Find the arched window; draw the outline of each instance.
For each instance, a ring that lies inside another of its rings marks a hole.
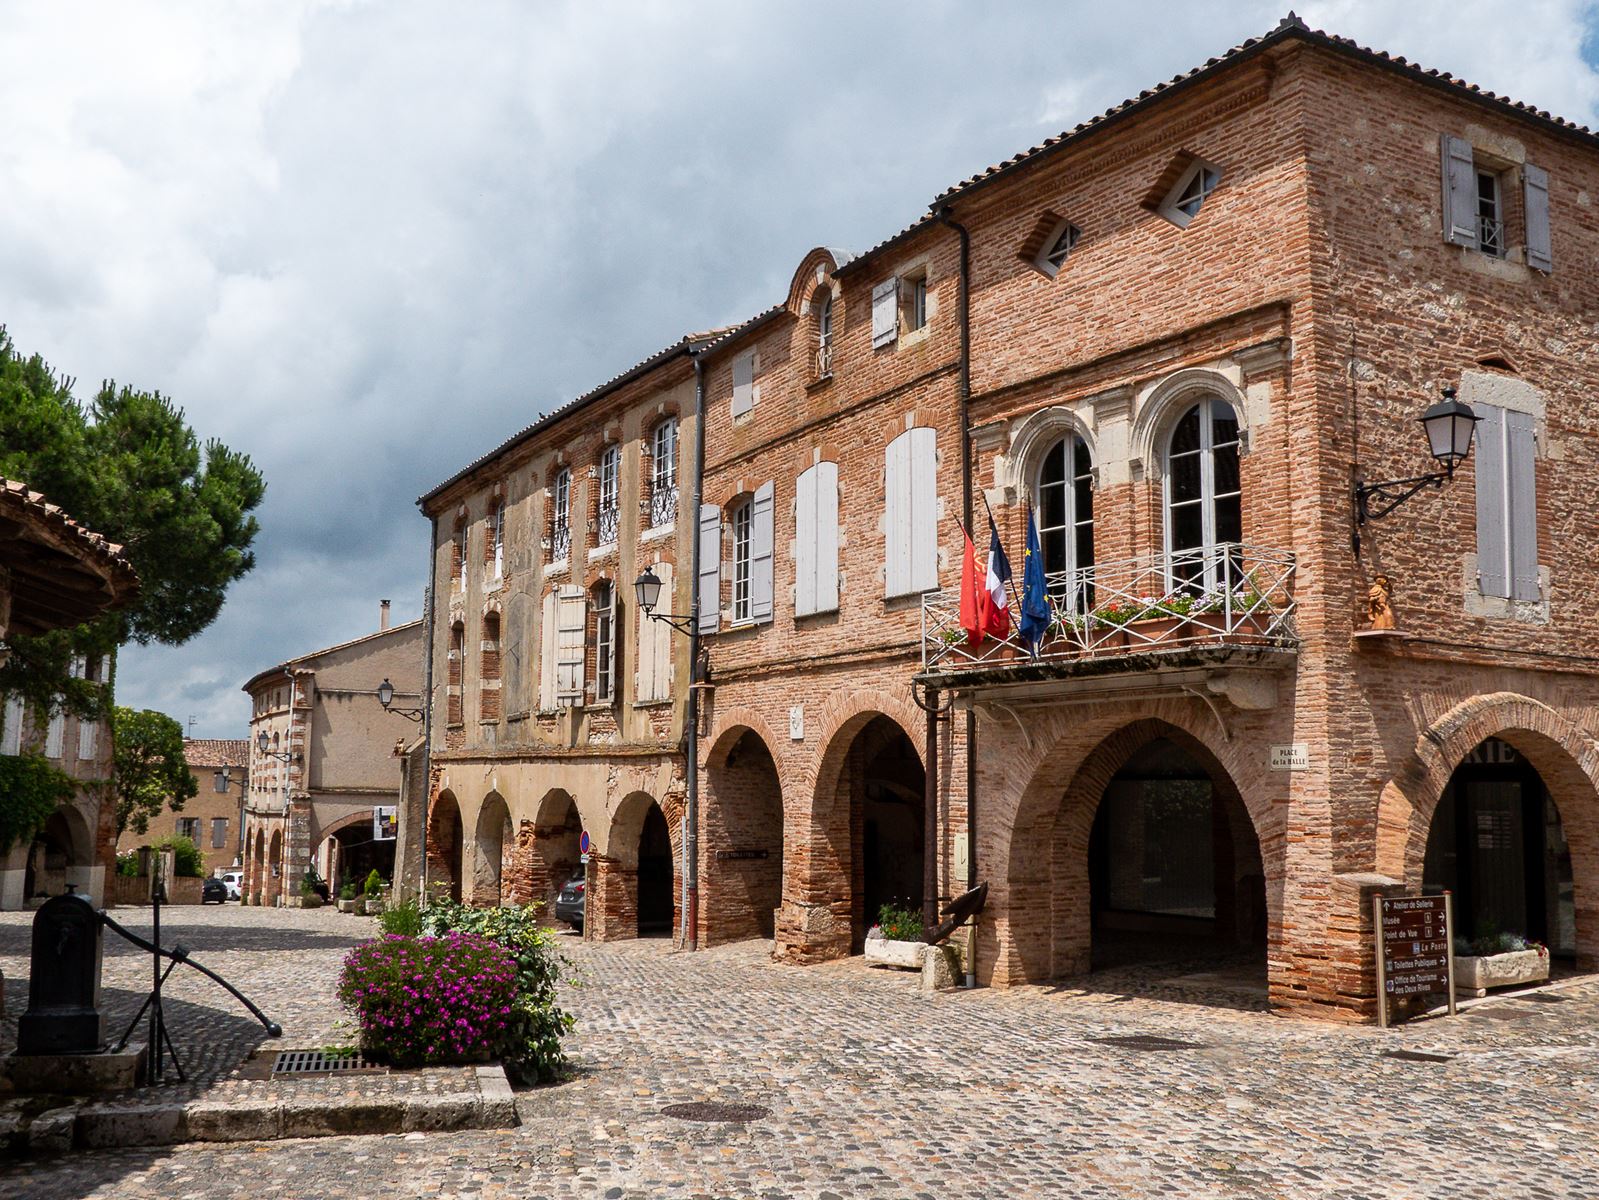
[[[1212,396],[1193,404],[1179,419],[1171,435],[1166,454],[1166,543],[1170,557],[1169,582],[1210,590],[1229,585],[1231,555],[1220,554],[1219,548],[1242,541],[1239,425],[1235,409],[1223,399]]]
[[[1085,573],[1094,563],[1092,460],[1083,436],[1071,433],[1052,444],[1041,462],[1036,483],[1037,524],[1049,590],[1076,611],[1083,611],[1093,603]]]
[[[818,379],[831,375],[834,344],[833,327],[833,298],[830,290],[824,288],[818,298],[813,301],[813,310],[816,315],[815,331],[817,343],[815,365],[815,375]]]
[[[667,417],[656,426],[651,439],[651,482],[650,480],[651,528],[659,528],[672,524],[675,520],[678,496],[677,481],[677,421],[675,417]]]
[[[618,529],[618,495],[620,456],[619,448],[613,444],[605,447],[600,458],[598,484],[598,545],[609,545],[616,542]]]
[[[752,621],[751,555],[752,501],[746,500],[736,506],[732,513],[733,555],[732,619],[735,624]]]

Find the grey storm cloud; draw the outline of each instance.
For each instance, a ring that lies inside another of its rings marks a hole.
[[[414,497],[531,420],[688,332],[742,319],[780,299],[797,261],[815,244],[865,249],[915,219],[940,189],[1272,27],[1287,8],[1258,3],[1072,4],[641,2],[441,3],[264,0],[254,3],[40,3],[8,3],[0,56],[0,317],[18,344],[85,382],[108,377],[173,395],[198,430],[251,454],[270,480],[255,572],[234,589],[218,623],[186,647],[130,648],[121,659],[120,700],[194,718],[199,736],[238,736],[249,714],[239,685],[259,668],[375,628],[379,597],[393,597],[397,621],[420,616],[428,535]],[[1304,4],[1305,20],[1587,123],[1593,119],[1599,79],[1585,56],[1594,22],[1591,6],[1567,2],[1343,3]]]

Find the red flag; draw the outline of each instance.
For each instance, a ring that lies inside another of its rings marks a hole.
[[[984,637],[984,603],[975,558],[975,549],[969,534],[962,528],[964,543],[960,591],[960,625],[967,635],[969,646],[979,645]]]

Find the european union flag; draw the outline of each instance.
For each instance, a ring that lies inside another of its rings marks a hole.
[[[1022,640],[1036,649],[1048,630],[1051,614],[1046,588],[1045,574],[1040,541],[1032,509],[1029,504],[1027,517],[1020,619],[1018,625],[1018,632]]]

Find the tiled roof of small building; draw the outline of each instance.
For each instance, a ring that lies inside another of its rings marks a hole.
[[[183,746],[185,762],[191,769],[200,768],[237,767],[246,765],[249,760],[249,743],[247,739],[186,739]]]
[[[139,591],[139,580],[122,547],[74,520],[60,507],[18,481],[0,478],[0,561],[12,570],[12,633],[37,633],[74,625],[131,602]]]
[[[1422,67],[1404,58],[1363,46],[1351,39],[1312,29],[1291,11],[1269,34],[1247,40],[1191,70],[1144,91],[1066,131],[962,181],[937,196],[930,207],[936,210],[946,203],[1127,116],[1282,42],[1295,38],[1407,76],[1430,85],[1446,88],[1473,99],[1549,126],[1560,132],[1599,141],[1590,129],[1527,104],[1500,95],[1442,71]]]

